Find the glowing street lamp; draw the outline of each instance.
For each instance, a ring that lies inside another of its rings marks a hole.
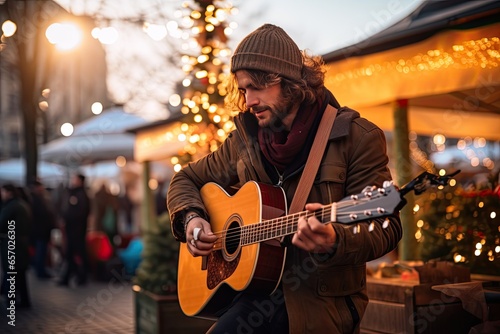
[[[113,27],[106,27],[102,28],[94,28],[91,33],[94,38],[99,40],[102,44],[109,45],[113,44],[118,40],[119,36],[118,31]]]
[[[54,23],[49,26],[46,31],[46,36],[49,42],[55,45],[57,49],[64,51],[70,50],[75,48],[81,43],[83,36],[81,29],[77,25],[73,23],[67,22],[61,23]]]
[[[103,105],[99,102],[94,102],[91,107],[91,110],[93,114],[98,115],[102,113],[103,109]]]
[[[83,38],[83,32],[80,26],[73,22],[67,21],[52,23],[45,31],[45,35],[49,43],[53,44],[58,51],[70,51],[76,49],[82,44]],[[66,107],[71,107],[73,102],[77,104],[76,113],[77,120],[81,119],[80,86],[81,75],[80,66],[80,54],[76,54],[75,57],[66,60],[66,63],[65,67],[68,78],[68,82],[71,82],[70,86],[65,89],[66,96],[65,101]],[[72,123],[66,123],[61,126],[60,131],[63,136],[70,136],[73,131]],[[74,100],[68,100],[72,95]]]
[[[74,128],[72,124],[67,122],[67,123],[62,124],[60,130],[62,135],[66,137],[68,137],[72,135],[74,130]]]
[[[6,37],[10,37],[14,35],[17,29],[17,25],[13,22],[9,20],[6,20],[2,25],[2,31],[4,36]]]
[[[168,33],[167,27],[164,25],[153,24],[146,22],[145,22],[143,26],[143,29],[153,40],[158,41],[162,40]]]

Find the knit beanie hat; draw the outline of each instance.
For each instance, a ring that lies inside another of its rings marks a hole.
[[[244,38],[237,47],[231,59],[231,70],[233,73],[241,69],[260,70],[281,75],[290,79],[300,80],[303,62],[301,52],[296,44],[282,28],[271,24],[264,24]]]

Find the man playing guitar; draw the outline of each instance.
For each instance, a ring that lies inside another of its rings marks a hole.
[[[377,211],[362,210],[361,215],[353,212],[348,215],[357,225],[343,225],[337,213],[343,206],[356,204],[359,200],[356,196],[343,204],[342,199],[360,193],[367,198],[373,196],[362,189],[368,186],[382,187],[384,181],[391,180],[383,131],[351,109],[341,106],[324,85],[324,64],[321,58],[303,53],[282,28],[266,23],[245,37],[237,47],[231,59],[231,80],[226,98],[227,106],[241,111],[234,119],[236,127],[217,151],[189,164],[173,177],[168,194],[168,204],[174,236],[182,242],[179,263],[179,301],[184,312],[189,315],[217,319],[210,333],[359,333],[359,324],[368,302],[365,283],[366,262],[381,257],[396,247],[402,235],[401,224],[397,214],[390,212],[383,217],[377,216]],[[303,213],[288,215],[288,208],[293,199],[324,113],[328,108],[335,109],[337,115],[332,131],[318,135],[327,137],[326,148],[320,154],[321,159]]]

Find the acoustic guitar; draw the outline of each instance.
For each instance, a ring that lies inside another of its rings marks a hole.
[[[367,187],[360,194],[349,196],[338,202],[323,206],[320,210],[313,212],[304,211],[288,215],[285,194],[282,188],[251,181],[243,185],[234,195],[230,195],[216,183],[208,183],[199,191],[210,218],[212,230],[220,238],[216,241],[212,254],[204,257],[193,257],[189,252],[185,243],[181,243],[179,255],[178,278],[178,295],[181,308],[186,315],[211,319],[215,319],[218,312],[225,308],[238,293],[244,290],[257,291],[271,294],[279,285],[285,262],[286,248],[281,246],[279,239],[296,232],[299,218],[315,216],[323,223],[334,223],[351,224],[355,233],[360,232],[358,222],[369,223],[369,231],[373,230],[374,218],[389,216],[407,204],[403,195],[413,190],[417,195],[423,192],[431,185],[446,185],[450,178],[460,171],[446,176],[438,176],[425,172],[400,189],[396,188],[391,182],[386,182],[382,188]],[[390,220],[386,219],[381,225],[385,229]]]

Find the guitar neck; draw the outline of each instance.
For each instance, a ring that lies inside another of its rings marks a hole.
[[[367,188],[360,194],[349,196],[339,201],[324,206],[320,209],[313,212],[308,211],[304,211],[285,216],[263,221],[256,224],[251,224],[241,227],[240,235],[241,239],[241,245],[248,245],[258,243],[264,241],[278,238],[295,233],[297,231],[298,221],[302,216],[307,219],[314,216],[321,222],[325,224],[335,222],[345,224],[351,224],[361,221],[386,216],[394,212],[402,201],[401,197],[399,193],[391,183],[389,186],[382,188]],[[387,227],[384,222],[383,227]],[[372,226],[370,226],[370,231],[372,230]]]
[[[336,221],[336,203],[325,206],[321,209],[314,212],[304,211],[285,216],[263,221],[257,224],[252,224],[241,227],[241,245],[248,245],[283,237],[294,233],[297,231],[298,221],[301,217],[309,218],[315,216],[324,224]]]

